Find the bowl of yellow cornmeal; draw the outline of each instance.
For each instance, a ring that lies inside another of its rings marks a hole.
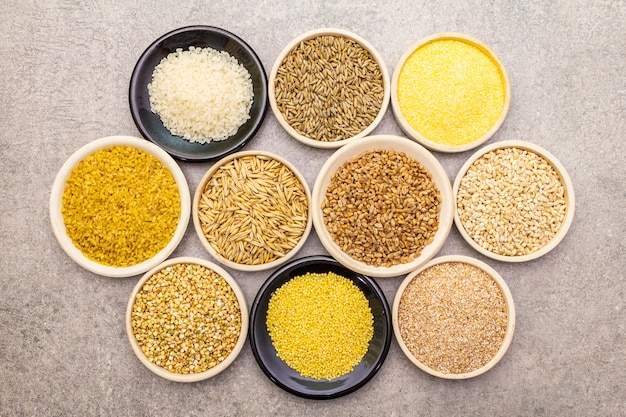
[[[502,124],[508,111],[511,96],[509,77],[501,60],[491,48],[478,39],[460,33],[439,33],[423,39],[408,48],[395,67],[391,84],[391,99],[393,113],[403,131],[410,137],[433,151],[446,152],[461,152],[478,147],[492,137]]]

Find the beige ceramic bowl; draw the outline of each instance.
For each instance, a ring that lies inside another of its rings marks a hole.
[[[299,171],[289,162],[283,158],[273,153],[262,151],[244,151],[232,154],[222,159],[211,167],[202,178],[196,190],[192,205],[192,216],[195,230],[203,246],[212,257],[222,264],[234,269],[244,271],[258,271],[270,269],[284,263],[293,257],[303,246],[309,234],[312,227],[311,210],[311,195],[310,190],[305,179]],[[267,158],[271,158],[281,163],[290,169],[294,174],[302,185],[305,192],[308,204],[308,216],[305,229],[298,242],[292,249],[283,256],[272,261],[265,263],[254,265],[239,263],[227,258],[216,251],[210,244],[202,230],[202,225],[199,214],[199,207],[204,189],[207,183],[216,172],[224,165],[236,159],[255,155],[262,156]]]
[[[133,289],[127,306],[125,322],[126,326],[126,332],[133,351],[142,364],[155,374],[169,380],[179,382],[196,382],[210,378],[218,374],[230,366],[240,353],[246,340],[249,323],[249,315],[244,295],[234,278],[220,266],[202,259],[190,257],[171,258],[147,272],[146,272]],[[132,327],[131,315],[135,300],[137,295],[142,288],[145,282],[149,280],[152,276],[163,269],[173,265],[181,264],[182,263],[188,263],[201,265],[219,274],[230,286],[235,294],[239,304],[241,315],[241,327],[239,337],[233,349],[230,353],[224,360],[214,367],[203,372],[186,374],[173,373],[164,368],[153,363],[149,360],[143,352],[133,332]]]
[[[390,77],[389,72],[379,52],[367,41],[354,33],[345,30],[332,28],[322,28],[307,32],[293,39],[282,51],[277,58],[273,67],[270,73],[269,82],[269,102],[272,110],[275,116],[283,128],[295,139],[307,145],[318,148],[335,149],[369,135],[378,125],[382,119],[388,107],[390,95]],[[339,37],[344,37],[353,40],[370,53],[380,68],[383,78],[384,95],[381,107],[377,115],[371,124],[355,136],[342,140],[329,142],[321,141],[305,136],[297,132],[287,121],[279,109],[276,101],[275,88],[275,83],[278,71],[286,56],[301,42],[319,37],[320,36],[331,35]]]
[[[70,258],[85,269],[100,275],[111,277],[126,277],[141,274],[162,262],[173,252],[180,242],[187,228],[191,206],[190,192],[184,175],[176,161],[162,149],[156,145],[141,138],[126,136],[112,136],[95,140],[78,149],[63,165],[57,175],[53,184],[50,197],[50,215],[53,232],[60,245]],[[130,146],[144,151],[154,156],[167,167],[174,177],[179,189],[181,204],[181,216],[174,234],[171,240],[165,247],[153,257],[133,266],[123,267],[117,267],[100,264],[87,258],[73,243],[67,234],[62,213],[62,202],[65,183],[75,166],[88,156],[97,151],[119,145]]]
[[[444,169],[437,159],[426,149],[408,138],[390,135],[377,135],[364,138],[338,149],[326,162],[321,169],[316,180],[312,194],[313,208],[313,224],[322,244],[331,255],[344,266],[356,272],[375,277],[390,277],[403,275],[421,266],[433,257],[443,245],[452,226],[454,205],[450,182]],[[341,249],[331,236],[325,226],[321,206],[332,176],[343,164],[356,158],[362,154],[372,150],[392,150],[402,152],[419,162],[431,175],[433,180],[441,194],[441,198],[438,229],[431,243],[425,246],[418,257],[407,263],[394,265],[389,267],[369,265],[353,258]]]
[[[487,141],[500,127],[503,123],[509,109],[511,93],[508,74],[503,64],[498,56],[491,48],[479,40],[467,35],[456,33],[445,32],[432,35],[421,40],[409,47],[399,60],[393,72],[391,84],[391,101],[393,113],[402,130],[410,137],[433,151],[450,153],[459,152],[463,152],[475,148]],[[416,51],[427,44],[442,40],[454,40],[463,42],[476,47],[491,59],[498,68],[504,84],[505,95],[504,100],[504,104],[500,116],[490,129],[482,136],[471,142],[461,145],[449,145],[440,143],[432,140],[424,136],[409,124],[402,112],[402,109],[398,100],[398,81],[402,70],[408,58]]]
[[[502,358],[508,349],[512,340],[515,328],[515,308],[512,295],[506,283],[498,273],[488,265],[476,259],[470,257],[458,255],[450,255],[435,258],[426,264],[412,272],[404,279],[397,291],[392,308],[392,321],[395,337],[401,349],[410,361],[422,370],[433,376],[446,379],[466,379],[478,376],[486,372],[495,366]],[[432,266],[450,262],[457,262],[469,264],[479,268],[493,278],[502,293],[507,308],[508,318],[507,326],[502,344],[496,353],[484,366],[471,372],[455,374],[447,373],[443,373],[431,368],[418,360],[408,348],[402,338],[399,325],[399,308],[401,299],[407,287],[416,276]]]
[[[567,233],[573,220],[575,207],[575,199],[573,185],[571,180],[566,170],[556,157],[546,150],[536,145],[529,142],[516,140],[503,141],[492,144],[480,149],[471,156],[460,169],[455,179],[453,186],[453,191],[455,203],[454,220],[456,226],[462,236],[470,246],[480,253],[490,258],[505,262],[523,262],[532,260],[540,257],[546,254],[556,247],[563,239]],[[534,252],[526,255],[508,256],[492,252],[484,248],[472,238],[463,225],[459,216],[458,199],[459,188],[462,180],[471,166],[475,162],[484,155],[491,151],[506,148],[517,148],[530,151],[542,157],[550,163],[556,171],[564,188],[566,204],[566,210],[565,217],[558,231],[552,239],[544,246]]]

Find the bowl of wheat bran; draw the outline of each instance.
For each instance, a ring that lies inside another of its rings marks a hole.
[[[400,348],[411,362],[424,371],[436,377],[447,379],[467,379],[483,374],[495,366],[503,357],[511,343],[515,327],[515,309],[512,296],[504,280],[493,268],[481,261],[467,256],[450,255],[436,258],[408,275],[397,290],[392,309],[394,333]]]

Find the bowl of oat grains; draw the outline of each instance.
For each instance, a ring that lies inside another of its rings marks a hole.
[[[460,233],[470,246],[485,256],[504,262],[522,262],[532,260],[542,256],[554,249],[566,235],[573,220],[575,204],[573,185],[563,165],[548,151],[532,143],[516,140],[495,143],[483,148],[471,156],[461,168],[454,182],[453,190],[455,199],[454,221]]]
[[[210,255],[219,262],[234,269],[246,271],[255,271],[269,269],[284,263],[298,252],[303,245],[312,227],[311,208],[311,194],[305,179],[291,163],[278,155],[263,151],[242,151],[227,156],[211,167],[199,182],[192,204],[192,216],[195,230],[201,242]]]
[[[483,262],[467,256],[450,255],[436,258],[409,274],[397,290],[392,309],[394,334],[401,349],[410,361],[425,372],[437,377],[447,379],[466,379],[478,376],[493,368],[503,357],[511,343],[515,327],[515,309],[512,295],[506,283],[495,270]]]
[[[167,260],[146,273],[134,287],[127,306],[126,317],[126,332],[133,351],[138,358],[149,370],[166,379],[178,382],[196,382],[215,376],[231,365],[241,351],[246,339],[248,327],[248,313],[244,295],[235,280],[222,268],[215,264],[199,258],[181,257]]]
[[[371,44],[356,34],[341,29],[323,28],[304,33],[291,41],[278,56],[269,76],[269,100],[272,111],[283,128],[295,139],[310,146],[321,148],[336,148],[369,135],[382,120],[390,99],[390,76],[381,56]]]
[[[144,137],[160,146],[177,159],[193,161],[207,161],[220,158],[241,148],[256,134],[264,119],[267,109],[267,78],[263,65],[253,49],[243,40],[234,34],[220,28],[208,26],[190,26],[174,30],[157,39],[141,55],[132,73],[129,91],[129,101],[131,113],[136,126]]]
[[[349,269],[374,277],[390,277],[403,275],[421,266],[435,255],[445,242],[453,222],[453,202],[452,189],[447,174],[439,162],[427,149],[407,138],[390,135],[378,135],[364,138],[340,148],[323,164],[312,191],[313,223],[322,244],[333,257]]]

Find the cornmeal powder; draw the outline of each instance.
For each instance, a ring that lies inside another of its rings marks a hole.
[[[440,144],[457,146],[467,144],[478,139],[488,132],[501,116],[505,100],[505,84],[501,73],[495,62],[477,47],[466,42],[454,40],[437,40],[418,48],[406,61],[401,70],[398,81],[398,103],[404,117],[411,127],[427,139]]]

